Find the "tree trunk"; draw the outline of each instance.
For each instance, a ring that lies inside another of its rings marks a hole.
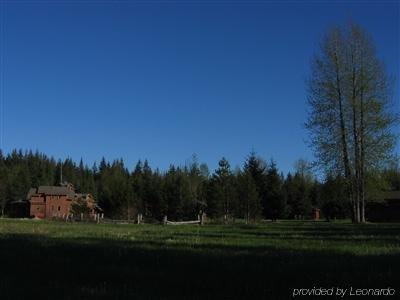
[[[346,128],[344,120],[343,104],[342,91],[340,75],[340,67],[336,51],[334,55],[336,74],[336,87],[337,97],[339,109],[339,120],[340,124],[341,140],[343,157],[343,161],[346,183],[347,181],[347,192],[351,202],[355,200],[354,199],[353,186],[351,180],[351,172],[348,152],[347,145]],[[356,210],[354,210],[353,214],[353,221],[356,221]]]
[[[246,218],[246,224],[250,223],[249,222],[250,215],[249,210],[249,203],[247,203],[246,211],[246,215],[245,220]]]
[[[364,96],[363,89],[364,87],[362,82],[360,93],[360,188],[361,206],[361,222],[365,223],[366,222],[365,213],[365,159],[364,138],[365,131],[364,125],[365,127],[364,120]],[[363,76],[363,72],[361,67],[361,76]]]
[[[361,221],[362,223],[366,223],[365,212],[365,201],[363,196],[362,195],[361,202]]]
[[[354,65],[354,55],[352,55],[352,62],[353,66],[351,83],[352,81],[352,97],[351,101],[352,111],[353,141],[354,155],[354,177],[352,181],[353,185],[352,189],[354,192],[353,196],[356,206],[356,215],[355,222],[358,223],[360,222],[360,169],[359,141],[357,115],[357,104],[356,77],[356,73]]]
[[[357,213],[356,218],[357,216],[356,220],[356,223],[360,223],[360,203],[358,200],[356,204],[357,206]]]
[[[359,223],[359,203],[357,203],[354,199],[354,197],[352,203],[353,205],[353,209],[352,214],[353,212],[352,218],[352,222],[355,223]]]

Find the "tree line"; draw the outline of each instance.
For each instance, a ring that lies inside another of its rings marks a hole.
[[[209,218],[223,222],[231,222],[238,218],[243,219],[247,222],[254,222],[261,219],[310,219],[312,207],[319,208],[327,219],[351,217],[351,211],[346,192],[345,177],[328,175],[324,180],[317,180],[309,163],[301,159],[296,162],[294,172],[284,175],[273,160],[267,162],[253,152],[249,154],[242,167],[233,169],[227,159],[223,158],[218,162],[218,168],[211,173],[207,165],[199,162],[195,155],[185,166],[171,166],[166,170],[152,169],[147,160],[139,161],[129,170],[121,159],[110,162],[103,159],[89,168],[82,160],[77,165],[72,159],[58,160],[38,152],[15,150],[7,155],[0,154],[0,204],[4,215],[6,206],[14,201],[26,199],[29,188],[44,185],[56,185],[60,183],[60,174],[62,169],[63,179],[73,184],[78,192],[91,193],[105,213],[106,217],[132,219],[141,213],[148,221],[160,221],[166,214],[170,220],[186,220],[195,219],[200,212],[205,212]],[[382,171],[379,177],[379,190],[393,190],[400,189],[400,172],[398,165]]]

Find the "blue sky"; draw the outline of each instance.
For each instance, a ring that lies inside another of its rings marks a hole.
[[[7,152],[14,148],[39,150],[57,158],[72,157],[76,162],[81,158],[90,164],[104,156],[108,159],[123,158],[129,168],[140,158],[148,158],[152,166],[166,169],[170,163],[182,164],[194,153],[213,170],[222,156],[228,157],[233,167],[241,165],[252,148],[267,160],[274,158],[282,172],[290,171],[295,160],[301,157],[312,160],[312,154],[304,142],[308,135],[302,125],[306,119],[306,100],[305,81],[308,75],[311,57],[316,52],[320,38],[329,26],[354,21],[370,32],[389,73],[397,77],[394,96],[395,106],[400,107],[399,92],[400,14],[399,1],[306,1],[302,2],[254,1],[196,1],[164,3],[160,1],[17,1],[2,1],[2,21],[4,25],[1,48],[3,57],[3,149]]]

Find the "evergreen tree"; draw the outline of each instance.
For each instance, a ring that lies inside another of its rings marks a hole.
[[[312,171],[310,164],[306,160],[300,159],[295,164],[295,175],[293,176],[289,173],[283,186],[283,193],[287,206],[287,217],[292,218],[308,218],[311,214],[312,208],[314,205],[316,208],[319,204],[319,188]]]
[[[6,193],[6,197],[8,201],[23,200],[26,198],[27,192],[30,187],[30,176],[28,168],[23,164],[16,164],[9,169],[7,177],[8,176]]]
[[[248,157],[244,165],[243,171],[247,174],[252,177],[253,181],[256,186],[262,209],[262,214],[265,218],[268,214],[268,201],[266,191],[266,165],[264,161],[260,158],[256,156],[256,154],[253,150]]]
[[[130,179],[130,183],[132,187],[132,192],[136,209],[138,214],[142,214],[143,215],[145,211],[144,203],[143,176],[142,164],[140,160],[139,160],[136,165],[133,172],[132,173]]]
[[[253,178],[250,173],[244,172],[238,173],[237,186],[239,203],[238,216],[245,219],[246,224],[251,221],[255,222],[261,215],[262,211],[261,203],[257,188]]]
[[[286,213],[286,204],[284,195],[282,189],[283,184],[280,175],[278,174],[278,170],[275,162],[271,160],[271,162],[268,167],[266,177],[266,187],[265,196],[267,200],[265,205],[264,212],[266,216],[274,221],[280,218],[285,217]]]
[[[327,176],[327,177],[321,189],[322,208],[322,212],[325,218],[329,221],[333,219],[340,218],[345,218],[349,216],[350,206],[347,200],[346,188],[345,182],[345,178],[338,176],[336,178],[331,174]]]
[[[236,197],[234,189],[234,179],[232,171],[231,171],[229,162],[223,157],[219,162],[219,167],[215,172],[213,176],[213,190],[215,193],[214,198],[217,202],[215,207],[217,210],[217,216],[223,216],[225,222],[227,222],[229,217],[232,217],[236,209]]]
[[[6,192],[7,188],[7,171],[5,163],[5,160],[2,152],[0,148],[0,202],[1,216],[4,216],[5,208],[7,200]]]
[[[172,166],[163,174],[158,169],[152,170],[147,161],[137,163],[131,173],[126,169],[122,159],[109,162],[103,158],[100,162],[99,167],[95,164],[89,169],[82,159],[77,166],[70,158],[62,162],[38,152],[15,150],[5,156],[0,151],[0,207],[2,211],[8,201],[24,199],[32,186],[60,184],[61,163],[63,165],[64,181],[72,181],[79,193],[92,193],[107,217],[133,219],[140,213],[148,220],[161,221],[166,214],[170,220],[193,220],[201,212],[205,211],[210,218],[222,218],[226,221],[231,218],[239,217],[253,222],[264,216],[275,220],[279,218],[307,218],[310,214],[312,206],[322,208],[323,214],[327,219],[349,217],[349,205],[346,201],[345,178],[333,174],[322,183],[317,182],[306,160],[299,160],[296,164],[296,171],[293,175],[289,173],[285,179],[279,174],[275,163],[266,164],[252,153],[246,161],[242,171],[238,168],[232,173],[229,163],[226,159],[221,159],[218,168],[210,178],[206,164],[199,164],[195,158],[183,167]],[[377,199],[382,196],[382,190],[396,190],[399,172],[395,166],[383,171],[369,172],[367,183],[374,186],[368,188],[367,199]]]
[[[299,218],[302,219],[306,218],[310,216],[312,207],[311,206],[310,189],[310,185],[305,178],[299,173],[297,171],[293,179],[294,195],[292,206],[292,212],[295,218]]]

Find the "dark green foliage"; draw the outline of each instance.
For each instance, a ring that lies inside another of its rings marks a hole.
[[[173,220],[181,218],[183,211],[181,197],[182,199],[182,192],[181,187],[182,179],[180,175],[177,171],[172,165],[166,174],[164,182],[163,189],[164,199],[168,204],[166,215],[173,219]]]
[[[350,216],[350,209],[345,188],[345,179],[340,176],[336,177],[336,178],[331,175],[327,177],[327,178],[321,190],[322,208],[322,212],[324,216],[327,220],[345,218]]]
[[[262,210],[259,193],[256,185],[253,178],[248,172],[243,172],[238,175],[237,183],[238,199],[239,201],[237,214],[239,217],[244,219],[247,224],[251,221],[255,222],[259,218],[261,217]]]
[[[221,215],[222,208],[221,203],[219,196],[219,188],[215,179],[213,178],[212,178],[205,184],[204,189],[204,193],[206,198],[207,204],[206,212],[209,217],[214,218],[220,217]]]
[[[264,161],[260,158],[256,156],[256,154],[253,150],[248,157],[244,165],[243,170],[246,173],[251,176],[256,187],[262,209],[263,216],[268,216],[268,201],[266,193],[266,175],[265,173],[266,169],[266,165]],[[257,203],[257,207],[259,206]]]
[[[399,160],[395,163],[394,163],[387,168],[383,171],[383,176],[384,184],[386,185],[386,189],[392,191],[396,191],[400,190],[400,160]]]
[[[0,207],[1,211],[0,212],[2,217],[4,214],[4,212],[7,201],[6,191],[7,187],[7,174],[4,159],[1,149],[0,150]]]
[[[110,163],[103,158],[99,163],[90,168],[81,160],[77,166],[69,157],[61,162],[38,152],[24,152],[15,150],[5,156],[0,152],[0,203],[1,215],[8,202],[25,199],[30,187],[59,184],[61,179],[61,165],[63,174],[62,180],[72,183],[78,192],[92,194],[103,210],[106,217],[114,218],[135,219],[139,213],[148,220],[161,221],[166,214],[171,221],[195,220],[200,212],[206,212],[208,217],[226,222],[233,221],[237,218],[244,218],[250,221],[266,218],[275,220],[285,218],[310,218],[311,207],[321,208],[324,215],[329,218],[339,218],[348,216],[349,205],[344,205],[343,182],[338,179],[329,178],[323,183],[319,183],[312,174],[308,163],[303,160],[298,161],[294,176],[289,173],[286,178],[279,172],[275,162],[267,164],[253,152],[249,155],[242,169],[238,168],[233,172],[228,161],[224,158],[220,160],[218,169],[210,176],[207,165],[199,164],[195,156],[183,167],[172,166],[165,172],[161,172],[157,169],[152,170],[147,160],[137,162],[130,173],[121,159]],[[400,173],[397,166],[388,169],[382,173],[370,174],[376,193],[367,195],[370,199],[379,198],[380,190],[394,190],[398,188]]]
[[[130,185],[132,189],[132,195],[133,203],[138,213],[143,214],[145,209],[144,203],[143,180],[142,166],[142,162],[139,160],[136,165],[130,177]]]
[[[317,181],[312,174],[310,165],[307,161],[300,159],[295,164],[295,172],[294,177],[289,173],[284,184],[284,196],[286,200],[288,210],[287,213],[289,218],[302,219],[310,218],[312,207],[320,207],[320,188]]]
[[[266,186],[265,192],[266,204],[265,202],[264,212],[267,218],[269,218],[273,220],[277,220],[279,218],[284,218],[286,215],[286,200],[283,193],[283,184],[281,176],[278,174],[278,170],[274,161],[271,161],[268,167],[266,177],[266,182],[265,186]]]
[[[73,202],[72,205],[71,209],[71,213],[78,217],[82,215],[87,219],[87,218],[89,214],[90,210],[87,205],[87,203],[84,199],[80,198],[78,200]]]
[[[117,160],[112,163],[112,165],[100,170],[100,179],[99,198],[98,200],[101,207],[107,212],[109,216],[115,216],[113,217],[121,216],[125,217],[129,214],[127,205],[132,199],[132,191],[129,186],[129,174],[128,170],[124,166],[123,160]]]
[[[223,157],[219,162],[219,167],[215,172],[211,179],[211,185],[209,190],[210,194],[210,208],[208,213],[217,217],[222,217],[226,223],[229,218],[233,218],[236,210],[237,202],[237,197],[235,189],[235,179],[233,174],[230,168],[229,162]]]
[[[296,173],[294,177],[292,182],[293,186],[293,191],[292,198],[289,203],[291,207],[291,212],[294,218],[302,218],[300,219],[306,218],[310,215],[311,209],[311,201],[310,194],[311,186],[309,182],[307,182],[305,178],[300,175],[301,174]]]

